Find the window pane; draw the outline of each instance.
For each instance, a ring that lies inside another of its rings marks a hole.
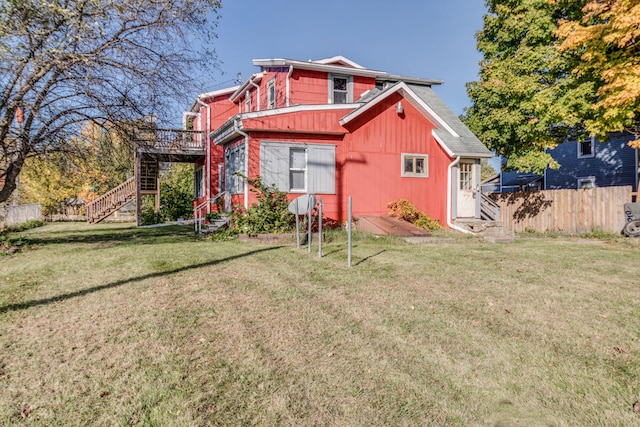
[[[347,103],[347,93],[345,92],[334,92],[334,96],[333,101],[335,104],[340,104]]]
[[[404,162],[404,172],[407,173],[412,173],[414,172],[413,167],[413,158],[409,157],[405,157]]]
[[[305,150],[293,149],[290,152],[290,169],[305,169],[306,165]]]
[[[590,140],[587,140],[581,144],[581,156],[588,156],[592,154],[592,144]]]
[[[415,161],[415,173],[421,174],[424,173],[424,158],[416,158]]]
[[[335,78],[333,79],[334,85],[334,90],[345,91],[346,93],[347,89],[347,79],[345,78]]]
[[[291,170],[290,173],[291,190],[304,190],[305,188],[305,172],[303,171],[299,171]]]

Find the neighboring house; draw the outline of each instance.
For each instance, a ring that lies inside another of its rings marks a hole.
[[[559,169],[546,169],[544,175],[519,172],[503,172],[482,183],[483,191],[507,192],[564,189],[585,189],[597,187],[620,186],[631,186],[636,193],[638,186],[638,150],[629,146],[628,142],[634,138],[631,134],[616,134],[611,136],[609,140],[603,143],[598,141],[594,138],[590,138],[582,142],[565,142],[547,152],[561,165]]]
[[[347,197],[352,196],[353,216],[388,215],[388,202],[397,199],[409,199],[418,208],[443,224],[450,224],[457,218],[481,218],[480,199],[476,194],[480,179],[480,160],[494,156],[443,102],[431,88],[441,81],[400,76],[365,68],[341,56],[314,61],[304,61],[285,59],[257,59],[252,62],[261,69],[240,85],[200,95],[185,116],[185,121],[196,130],[206,130],[210,138],[205,157],[196,162],[196,218],[215,208],[214,198],[223,199],[226,210],[237,205],[247,207],[256,200],[242,174],[251,178],[260,176],[266,184],[273,184],[292,199],[303,194],[314,194],[323,199],[323,212],[326,217],[341,221],[347,219]]]

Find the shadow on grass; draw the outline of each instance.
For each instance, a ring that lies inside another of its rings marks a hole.
[[[353,266],[356,266],[361,264],[368,260],[381,254],[387,251],[385,250],[381,250],[381,251],[366,257],[362,259],[358,262],[353,264]]]
[[[136,277],[121,280],[111,283],[56,296],[44,299],[6,305],[0,307],[0,315],[12,311],[17,311],[67,300],[73,298],[90,294],[104,290],[118,287],[130,283],[182,272],[199,268],[206,267],[241,258],[263,252],[279,249],[284,246],[275,246],[256,250],[221,259],[182,267],[172,270],[148,274]]]
[[[26,234],[22,238],[30,244],[35,245],[68,244],[66,243],[86,243],[90,244],[99,243],[128,243],[143,244],[156,243],[157,239],[171,237],[180,237],[193,240],[198,239],[193,233],[192,228],[183,226],[171,226],[159,228],[140,229],[135,226],[114,229],[108,228],[77,230],[46,231],[42,236],[36,233]]]

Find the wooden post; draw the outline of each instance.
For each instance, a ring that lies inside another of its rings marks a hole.
[[[137,147],[134,147],[134,173],[136,184],[136,220],[137,226],[141,226],[141,183],[140,170],[141,162],[140,155],[138,151]]]

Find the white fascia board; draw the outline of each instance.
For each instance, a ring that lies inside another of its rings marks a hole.
[[[243,113],[238,115],[238,119],[249,119],[258,118],[290,113],[312,111],[325,111],[349,109],[354,109],[360,106],[360,104],[303,104],[301,105],[296,105],[288,107],[279,108],[254,112]]]
[[[454,158],[458,156],[450,150],[450,149],[440,138],[435,131],[435,129],[432,130],[432,135],[434,138],[438,143],[445,151],[449,157]]]
[[[212,98],[218,96],[233,93],[240,87],[238,86],[234,86],[232,87],[226,88],[213,91],[204,93],[197,95],[196,100],[192,105],[189,111],[191,112],[195,112],[200,109],[197,100],[203,100]]]
[[[264,75],[261,71],[260,73],[256,73],[252,75],[240,86],[236,86],[236,89],[229,99],[234,102],[241,96],[243,95],[252,80],[255,83],[259,83]]]
[[[383,92],[360,108],[347,115],[340,120],[340,124],[344,126],[344,125],[367,111],[393,94],[399,92],[424,115],[455,137],[459,137],[459,135],[421,99],[403,82],[401,82]]]
[[[364,69],[364,67],[359,64],[356,63],[341,55],[337,55],[329,58],[326,58],[318,60],[313,60],[312,62],[320,64],[330,64],[336,62],[341,62],[351,67],[360,69]]]
[[[383,71],[372,70],[361,68],[351,68],[342,66],[323,64],[316,62],[307,62],[296,60],[277,58],[279,59],[254,59],[252,65],[264,67],[279,67],[292,66],[295,68],[315,71],[328,72],[338,74],[344,74],[358,76],[377,78],[387,78],[389,74]]]
[[[431,86],[434,85],[440,85],[445,82],[441,80],[430,79],[426,78],[415,77],[389,74],[386,78],[388,80],[395,80],[405,82],[410,84],[425,85]]]

